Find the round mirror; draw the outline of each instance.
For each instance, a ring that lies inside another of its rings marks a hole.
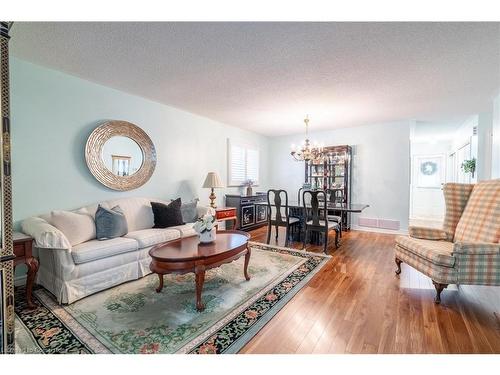
[[[121,136],[113,136],[104,143],[101,156],[105,165],[109,171],[118,176],[129,176],[134,174],[141,168],[143,161],[143,154],[141,149],[137,143],[129,137]]]
[[[96,179],[106,186],[115,190],[130,190],[141,186],[148,181],[154,170],[156,163],[156,151],[150,138],[143,130],[135,125],[125,121],[109,121],[96,128],[88,138],[85,151],[85,156],[88,167]]]

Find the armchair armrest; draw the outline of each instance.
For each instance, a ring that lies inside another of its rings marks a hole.
[[[210,214],[215,216],[215,209],[211,208],[213,207],[205,206],[197,206],[197,212],[198,218],[200,218],[204,216],[206,214]]]
[[[23,221],[21,225],[22,231],[32,237],[35,241],[36,247],[40,248],[55,249],[71,250],[71,244],[65,235],[59,230],[41,218],[37,217],[32,217]]]
[[[500,243],[455,243],[453,249],[453,254],[462,255],[500,255]]]
[[[421,227],[411,226],[408,228],[410,237],[423,239],[434,240],[445,240],[447,239],[446,232],[445,232],[441,229],[433,228],[429,228]]]

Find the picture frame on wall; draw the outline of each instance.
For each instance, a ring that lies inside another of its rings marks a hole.
[[[418,188],[441,188],[443,183],[445,182],[445,155],[416,155],[414,161],[416,165],[416,180]]]

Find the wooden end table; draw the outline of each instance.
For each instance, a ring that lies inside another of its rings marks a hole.
[[[215,210],[216,214],[216,218],[218,222],[227,221],[233,221],[232,227],[229,229],[236,229],[238,226],[237,208],[235,207],[217,207]]]
[[[33,238],[23,233],[17,232],[13,232],[13,245],[15,257],[14,262],[14,267],[22,263],[26,264],[28,269],[26,283],[26,296],[28,308],[33,309],[38,307],[32,300],[32,292],[34,283],[39,266],[39,263],[37,259],[33,257],[32,252],[33,246]]]
[[[251,252],[248,242],[250,235],[242,231],[230,230],[217,232],[216,239],[214,242],[207,244],[200,243],[198,236],[192,236],[167,242],[154,247],[148,252],[152,259],[150,266],[151,271],[159,275],[159,285],[156,290],[158,293],[162,291],[164,281],[163,275],[171,273],[182,274],[190,272],[195,273],[196,287],[196,307],[198,311],[203,311],[205,307],[202,302],[201,297],[205,276],[206,270],[218,267],[225,263],[230,263],[245,254],[244,271],[245,280],[251,280],[248,272],[248,268]]]

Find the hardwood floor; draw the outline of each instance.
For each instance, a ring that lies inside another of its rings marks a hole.
[[[343,233],[342,244],[338,250],[334,250],[333,239],[331,235],[329,249],[332,258],[322,270],[242,349],[239,353],[500,353],[500,287],[450,286],[443,292],[441,305],[435,305],[433,301],[435,291],[430,279],[403,263],[401,276],[396,278],[393,250],[395,235],[352,231]],[[260,228],[251,232],[253,241],[266,242],[266,228]],[[284,246],[284,231],[280,231],[278,245]],[[307,251],[322,251],[322,247],[309,245]],[[302,243],[291,243],[290,247],[301,248]],[[271,244],[275,243],[273,234]]]

